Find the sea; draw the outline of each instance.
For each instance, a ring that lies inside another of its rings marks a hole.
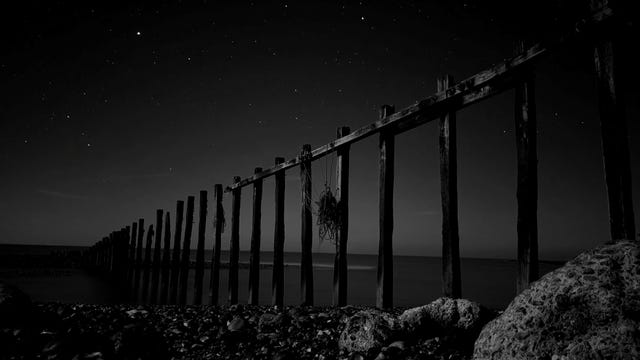
[[[16,285],[38,302],[92,303],[101,304],[117,303],[123,301],[118,292],[105,280],[79,269],[51,268],[22,268],[14,266],[9,268],[0,264],[0,281]],[[516,294],[516,284],[517,264],[515,260],[461,258],[462,296],[494,309],[504,309]],[[442,296],[442,280],[441,259],[437,257],[403,256],[394,256],[393,279],[393,306],[410,307],[425,304]],[[377,270],[377,255],[348,254],[348,303],[352,305],[375,305]],[[314,305],[331,305],[334,255],[327,253],[313,253]],[[285,286],[284,299],[285,305],[296,305],[301,303],[300,283],[300,253],[285,253]],[[271,304],[272,264],[273,252],[261,252],[261,258],[259,302],[266,305]],[[83,248],[47,246],[0,245],[0,255],[9,256],[41,255],[57,251],[79,250]],[[246,303],[248,296],[248,268],[241,266],[239,273],[239,303]],[[228,270],[224,267],[220,271],[220,287],[218,304],[228,303]],[[542,261],[539,266],[541,275],[560,267],[562,262],[548,262]],[[194,269],[190,270],[187,303],[193,302]],[[204,303],[208,303],[208,292],[211,272],[206,268],[204,279]],[[249,251],[240,251],[240,264],[249,262]],[[229,257],[228,251],[222,251],[221,262],[227,262]],[[205,258],[210,261],[212,250],[205,250]],[[192,249],[191,258],[195,260],[195,251]]]

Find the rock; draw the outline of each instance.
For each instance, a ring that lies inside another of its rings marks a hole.
[[[243,318],[239,317],[235,317],[230,321],[228,322],[227,326],[228,330],[233,332],[242,330],[245,326],[245,322]]]
[[[6,328],[16,326],[22,326],[26,324],[31,320],[32,312],[32,304],[29,296],[16,287],[0,282],[0,328]]]
[[[405,348],[405,342],[403,341],[395,341],[387,346],[387,348],[397,348],[400,350],[404,350]]]
[[[378,351],[385,345],[389,343],[398,333],[399,327],[395,318],[390,314],[376,310],[364,310],[355,314],[349,318],[340,336],[338,344],[340,349],[343,349],[349,352],[357,352],[371,355]]]
[[[483,325],[489,321],[490,317],[490,312],[482,307],[477,303],[464,299],[455,299],[442,297],[426,305],[406,310],[398,318],[403,329],[410,337],[426,338],[438,335],[443,335],[456,334],[463,337],[473,337],[473,341]]]
[[[605,245],[583,253],[562,267],[546,275],[514,299],[503,314],[485,326],[475,344],[474,359],[532,359],[536,358],[577,359],[621,359],[640,358],[640,248],[636,242],[621,241],[614,244]]]

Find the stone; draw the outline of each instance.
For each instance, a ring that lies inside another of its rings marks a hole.
[[[583,253],[560,268],[544,276],[515,298],[501,315],[484,327],[475,343],[474,359],[534,359],[538,358],[559,359],[621,359],[640,358],[640,248],[636,242],[621,241],[613,244],[608,244]]]
[[[233,332],[242,330],[245,326],[245,321],[243,318],[239,317],[235,317],[230,321],[228,322],[227,327],[229,331]]]
[[[475,337],[485,323],[486,324],[490,318],[490,312],[477,303],[466,299],[456,299],[445,297],[441,297],[426,305],[406,310],[398,318],[403,329],[410,337],[424,338],[455,333],[462,336],[468,336]]]
[[[0,328],[7,328],[17,326],[24,326],[31,320],[32,310],[32,304],[29,296],[16,287],[5,283],[0,282]]]
[[[340,349],[343,349],[349,352],[355,352],[372,355],[391,342],[398,333],[399,327],[394,316],[388,313],[377,310],[362,310],[349,318],[340,336],[338,344]]]

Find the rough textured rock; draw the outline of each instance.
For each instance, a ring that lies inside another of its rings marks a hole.
[[[502,315],[487,325],[482,331],[475,344],[474,359],[623,359],[640,358],[640,248],[636,242],[623,241],[615,244],[606,245],[581,254],[561,268],[546,275],[514,299]]]
[[[381,311],[371,310],[364,310],[355,314],[349,318],[339,338],[339,348],[351,352],[360,352],[364,354],[374,354],[384,346],[392,342],[399,329],[396,319],[390,314]]]
[[[482,308],[479,304],[465,299],[455,299],[442,297],[426,305],[406,310],[399,317],[399,321],[406,332],[422,335],[430,335],[428,334],[422,334],[426,331],[440,333],[444,330],[455,332],[463,332],[481,328],[484,323],[486,310]]]
[[[31,314],[32,307],[30,298],[24,293],[16,287],[0,282],[0,328],[4,328],[23,325],[28,321]]]

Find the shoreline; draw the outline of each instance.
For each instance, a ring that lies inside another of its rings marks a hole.
[[[346,352],[338,348],[338,340],[348,318],[360,310],[373,309],[365,306],[324,307],[287,306],[283,307],[238,305],[224,306],[126,305],[101,305],[46,303],[34,303],[34,317],[27,324],[4,332],[4,340],[11,340],[8,347],[19,360],[38,356],[58,358],[99,359],[134,357],[146,359],[246,359],[363,359],[358,354]],[[448,342],[443,338],[441,346],[434,346],[433,342],[408,341],[402,351],[403,357],[430,356],[436,359],[470,359],[470,352],[454,342]],[[394,307],[388,312],[396,317],[403,309]]]

